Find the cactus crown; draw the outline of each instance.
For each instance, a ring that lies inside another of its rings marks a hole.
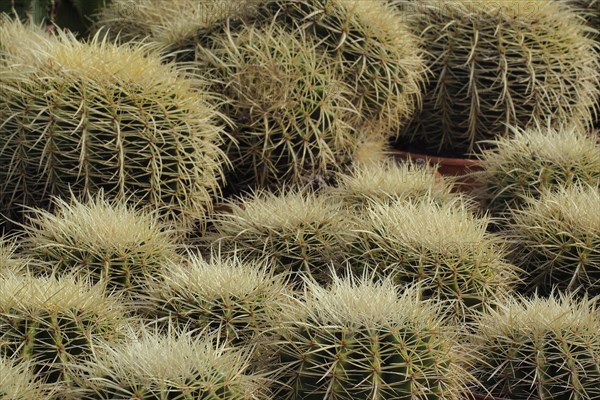
[[[248,400],[261,398],[264,382],[261,377],[244,374],[248,368],[248,352],[238,349],[234,350],[220,345],[215,345],[210,337],[193,339],[188,335],[172,332],[165,335],[157,334],[145,329],[136,332],[131,341],[117,345],[105,344],[98,349],[96,359],[88,365],[91,377],[87,383],[103,399],[124,399],[135,395],[150,399],[161,398],[186,398],[190,396],[194,398],[217,398],[225,400]]]
[[[477,195],[483,200],[485,207],[495,214],[505,213],[509,209],[523,205],[526,197],[538,197],[540,192],[557,185],[570,185],[577,182],[596,184],[600,178],[600,147],[595,138],[576,127],[551,128],[538,125],[536,128],[520,129],[513,126],[511,138],[499,138],[494,141],[495,149],[486,150],[480,156],[485,170],[473,173],[474,178],[481,183],[482,188]]]
[[[345,205],[352,207],[360,207],[365,205],[370,201],[381,202],[394,199],[403,200],[415,200],[425,196],[444,202],[456,199],[455,195],[451,194],[452,184],[451,180],[444,180],[435,175],[435,168],[428,166],[421,167],[411,162],[404,163],[400,165],[394,161],[385,161],[378,163],[368,163],[358,164],[347,173],[338,175],[337,187],[329,189],[329,193],[334,197],[340,198]]]
[[[477,321],[478,331],[476,338],[481,351],[479,357],[474,366],[475,374],[494,396],[526,399],[569,398],[594,399],[600,397],[598,362],[600,355],[600,343],[598,337],[600,322],[596,301],[585,298],[577,300],[571,295],[553,293],[549,298],[540,298],[536,295],[531,298],[517,297],[510,299],[497,309],[482,317]]]

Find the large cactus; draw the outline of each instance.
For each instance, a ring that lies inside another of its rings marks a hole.
[[[165,215],[187,225],[203,215],[212,202],[212,196],[219,186],[223,154],[219,149],[221,128],[215,125],[216,112],[195,88],[195,82],[185,79],[174,66],[161,64],[161,59],[143,46],[117,46],[97,38],[85,43],[79,42],[70,34],[60,31],[56,38],[45,42],[44,50],[35,53],[35,57],[14,54],[6,58],[0,78],[0,164],[8,167],[0,170],[0,202],[2,211],[18,219],[21,205],[46,208],[52,196],[66,197],[72,194],[79,196],[104,190],[107,195],[158,208]]]
[[[420,34],[428,56],[427,62],[433,74],[423,96],[423,106],[402,134],[409,141],[439,153],[465,154],[477,150],[477,142],[511,134],[509,125],[526,127],[538,120],[550,118],[553,123],[578,122],[588,125],[591,121],[590,111],[598,96],[599,66],[594,41],[586,32],[587,28],[584,22],[564,4],[557,1],[517,0],[492,2],[485,0],[391,0],[404,10],[415,31]]]
[[[459,346],[452,331],[444,327],[439,308],[418,300],[415,291],[409,289],[399,296],[394,286],[388,281],[376,284],[366,280],[336,279],[328,290],[312,283],[308,285],[305,302],[290,310],[288,323],[281,328],[282,341],[276,347],[278,363],[273,366],[281,368],[277,398],[284,400],[303,399],[344,400],[393,399],[461,399],[470,376],[463,370],[461,363],[467,352]]]

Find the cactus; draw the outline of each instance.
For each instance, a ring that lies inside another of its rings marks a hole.
[[[276,398],[284,400],[301,399],[345,400],[390,399],[461,399],[471,378],[462,366],[466,359],[467,351],[458,344],[455,333],[443,324],[439,307],[418,300],[414,290],[407,290],[398,296],[396,287],[387,280],[376,284],[367,280],[336,278],[328,290],[313,283],[307,285],[306,301],[288,311],[289,321],[279,329],[283,339],[276,347],[277,361],[272,367],[281,369],[278,377],[279,391]]]
[[[437,0],[394,0],[395,5],[405,10],[406,17],[411,19],[414,30],[420,33],[428,56],[427,63],[430,68],[432,76],[423,96],[423,107],[401,133],[406,140],[438,154],[469,154],[489,145],[486,141],[511,134],[510,125],[526,128],[541,120],[550,117],[552,124],[578,123],[591,124],[591,112],[600,92],[599,60],[593,39],[588,35],[585,23],[564,4],[558,1],[543,1],[535,0],[490,2],[486,0],[452,0],[441,2]]]
[[[110,290],[125,291],[129,293],[143,291],[149,281],[157,279],[169,265],[179,262],[174,234],[161,225],[156,212],[137,210],[123,202],[110,201],[100,195],[86,202],[74,200],[70,203],[60,199],[54,199],[54,213],[43,210],[34,210],[27,215],[28,222],[25,228],[27,234],[23,241],[24,252],[32,258],[43,261],[38,272],[74,273],[88,277],[92,283],[100,282]]]
[[[600,180],[595,186],[585,185],[577,185],[567,188],[561,187],[543,192],[539,199],[531,199],[526,206],[512,211],[511,221],[507,226],[507,233],[514,245],[513,261],[528,273],[526,281],[528,289],[534,289],[540,293],[550,293],[555,286],[564,291],[584,290],[593,295],[600,295],[600,213]]]
[[[539,197],[539,193],[558,185],[569,185],[579,182],[595,185],[600,179],[600,145],[595,137],[575,127],[556,129],[540,126],[536,128],[524,129],[513,128],[512,138],[500,138],[494,142],[495,149],[485,150],[479,157],[484,170],[472,173],[480,188],[475,194],[490,213],[497,216],[507,216],[509,208],[517,208],[523,205],[528,197]]]
[[[322,48],[336,59],[340,71],[349,85],[356,89],[352,97],[353,103],[359,111],[359,118],[354,119],[353,125],[379,125],[381,131],[386,132],[406,122],[420,101],[421,87],[426,69],[417,38],[409,30],[403,18],[394,8],[383,1],[341,0],[264,0],[255,5],[253,11],[263,24],[278,23],[284,26],[296,24],[316,38],[322,44]]]
[[[236,143],[229,143],[227,152],[234,168],[228,181],[238,188],[275,187],[283,185],[306,184],[312,176],[326,176],[349,162],[359,143],[359,135],[347,123],[354,111],[349,99],[352,90],[339,79],[332,59],[319,51],[317,43],[308,36],[286,32],[283,28],[274,25],[260,29],[249,24],[237,32],[227,31],[227,35],[215,39],[215,50],[199,49],[207,61],[206,73],[210,75],[216,92],[223,92],[228,99],[223,111],[235,124],[231,136],[236,139]]]
[[[193,339],[188,335],[172,333],[165,335],[159,335],[146,330],[136,334],[140,337],[118,345],[107,344],[99,347],[96,357],[83,369],[87,374],[84,380],[79,380],[82,390],[80,400],[126,400],[133,399],[148,400],[171,399],[175,400],[196,399],[235,400],[257,400],[266,399],[263,393],[265,382],[263,377],[245,374],[248,368],[248,352],[240,350],[228,349],[221,345],[215,345],[210,339],[204,338]]]
[[[10,166],[0,171],[0,204],[5,214],[12,210],[13,219],[19,220],[19,205],[46,208],[52,196],[64,197],[97,193],[101,188],[109,196],[160,209],[163,215],[174,220],[185,228],[203,218],[206,210],[211,207],[213,196],[219,187],[224,156],[219,147],[221,129],[214,121],[219,115],[197,90],[195,81],[184,79],[184,73],[171,65],[163,65],[160,58],[143,46],[119,46],[100,40],[98,36],[86,43],[79,42],[70,34],[59,30],[57,38],[48,42],[43,52],[37,52],[35,61],[14,54],[7,60],[0,77],[0,164]]]
[[[144,40],[157,44],[165,54],[172,54],[177,61],[191,61],[195,59],[197,46],[207,40],[208,35],[214,31],[221,32],[224,21],[228,18],[240,17],[242,12],[247,13],[246,9],[253,4],[256,0],[215,1],[179,0],[175,2],[169,2],[162,0],[113,0],[107,7],[103,9],[95,26],[95,31],[101,31],[112,40],[123,42],[132,42]]]
[[[107,298],[100,287],[88,286],[69,277],[59,278],[39,278],[12,275],[0,278],[0,355],[19,361],[31,362],[33,371],[40,382],[57,385],[70,381],[73,377],[72,365],[82,362],[92,354],[95,339],[104,338],[110,341],[118,338],[124,318],[120,304],[116,298]]]
[[[5,400],[52,400],[53,393],[43,390],[40,384],[35,381],[28,363],[14,363],[0,356],[0,399]]]
[[[17,54],[21,57],[25,57],[28,55],[34,59],[36,52],[44,48],[51,39],[50,35],[37,26],[30,24],[23,24],[20,20],[11,18],[8,16],[0,14],[0,65],[3,65],[5,59],[12,54]]]
[[[576,300],[571,296],[557,295],[544,299],[535,296],[529,299],[523,298],[513,298],[496,310],[481,317],[477,323],[478,329],[476,344],[480,355],[472,367],[475,374],[492,395],[503,398],[532,400],[553,399],[573,399],[590,400],[600,398],[600,342],[597,335],[600,330],[599,311],[595,302],[586,299]]]
[[[469,205],[461,202],[441,203],[425,198],[414,202],[396,200],[385,203],[375,203],[360,214],[356,224],[351,260],[354,267],[371,269],[382,275],[389,276],[398,284],[404,285],[419,284],[423,298],[447,302],[455,318],[471,320],[474,315],[500,302],[511,293],[520,271],[506,260],[508,252],[502,238],[486,231],[491,218],[485,216],[476,216]]]
[[[430,198],[442,203],[456,201],[459,197],[451,193],[453,184],[448,178],[444,179],[436,174],[436,169],[427,165],[419,166],[410,162],[399,164],[395,161],[387,161],[379,163],[358,164],[346,174],[339,174],[336,187],[328,187],[327,192],[331,197],[340,199],[345,206],[354,209],[360,209],[366,207],[372,202],[381,203],[386,201],[399,200],[417,201],[421,198]]]
[[[345,235],[351,230],[346,215],[339,205],[324,196],[318,196],[310,191],[289,191],[279,194],[260,192],[246,198],[240,203],[231,202],[231,212],[215,216],[214,234],[207,235],[206,240],[215,249],[219,248],[223,256],[236,254],[245,259],[252,260],[268,259],[274,272],[288,274],[297,283],[301,283],[300,276],[308,275],[320,282],[327,282],[330,269],[342,257],[347,239]]]
[[[289,294],[284,281],[267,270],[267,265],[244,261],[236,257],[225,260],[212,258],[209,262],[195,256],[191,256],[188,265],[170,269],[164,276],[147,290],[148,294],[144,305],[146,316],[162,325],[173,326],[190,331],[199,331],[219,334],[220,338],[226,342],[235,345],[255,344],[258,337],[274,326],[280,317],[283,303],[287,302]]]

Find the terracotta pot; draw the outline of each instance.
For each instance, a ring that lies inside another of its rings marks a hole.
[[[483,170],[481,161],[474,159],[467,159],[444,157],[398,150],[394,150],[392,154],[396,160],[401,161],[410,160],[414,162],[425,162],[433,166],[438,165],[437,172],[443,176],[451,176],[456,177],[456,189],[461,192],[470,193],[476,188],[476,182],[471,178],[466,175],[471,172]]]

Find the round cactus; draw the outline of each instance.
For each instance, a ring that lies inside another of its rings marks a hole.
[[[421,198],[429,198],[444,203],[458,200],[458,196],[451,193],[453,185],[451,181],[444,179],[436,174],[436,168],[425,165],[421,166],[408,162],[399,164],[395,161],[386,161],[379,163],[368,163],[358,164],[347,173],[338,175],[337,185],[326,189],[330,197],[340,199],[345,206],[354,209],[360,209],[372,202],[381,203],[387,201],[400,200],[415,201]]]
[[[196,89],[196,81],[188,79],[171,65],[163,65],[160,58],[143,46],[117,46],[96,37],[83,44],[70,34],[60,31],[55,39],[48,40],[43,51],[36,52],[35,60],[13,54],[6,59],[0,77],[0,164],[8,166],[0,171],[0,205],[2,211],[11,215],[20,212],[18,205],[46,208],[52,196],[67,197],[72,193],[78,196],[103,189],[107,195],[160,209],[163,215],[185,225],[203,217],[205,210],[210,207],[222,173],[223,152],[219,149],[221,129],[212,121],[219,115]]]
[[[16,273],[24,271],[29,266],[29,258],[17,253],[17,242],[16,238],[10,238],[0,237],[0,276],[1,276],[7,273]]]
[[[121,324],[124,318],[118,299],[106,297],[101,287],[85,285],[72,278],[36,278],[25,276],[0,276],[0,355],[19,361],[31,361],[33,371],[39,381],[50,384],[58,384],[71,380],[73,376],[72,366],[90,357],[93,351],[93,340],[101,338],[116,339],[120,333]]]
[[[148,294],[143,307],[146,311],[146,316],[162,325],[173,326],[190,331],[217,333],[224,342],[235,345],[255,343],[257,338],[275,325],[280,316],[283,304],[288,300],[289,292],[282,278],[273,276],[272,272],[268,272],[266,265],[253,262],[245,262],[238,258],[223,260],[212,258],[208,262],[197,257],[191,256],[188,265],[170,269],[163,275],[162,280],[156,282],[147,290]]]
[[[35,381],[29,365],[25,362],[19,363],[14,363],[0,356],[0,399],[5,400],[50,400],[54,398],[52,393],[48,391],[44,391],[39,383]]]
[[[598,335],[600,328],[600,315],[595,303],[585,300],[578,301],[570,297],[562,295],[544,299],[535,296],[531,299],[519,298],[512,298],[500,308],[485,315],[478,321],[477,346],[480,354],[472,368],[475,374],[492,395],[501,398],[534,400],[551,399],[575,399],[590,400],[600,398],[600,343]]]
[[[176,249],[174,234],[161,225],[156,212],[137,210],[121,201],[110,201],[99,195],[85,202],[74,200],[69,203],[60,199],[54,199],[54,211],[34,210],[27,215],[28,222],[24,229],[27,233],[23,241],[24,252],[35,259],[42,261],[38,272],[74,273],[89,277],[92,283],[102,282],[110,290],[133,292],[143,291],[148,282],[158,278],[170,264],[178,263],[179,259]]]
[[[600,186],[587,186],[578,185],[567,188],[562,187],[544,192],[539,199],[531,199],[525,207],[513,210],[511,220],[507,226],[507,233],[514,243],[515,251],[513,255],[514,262],[522,267],[528,274],[526,281],[528,288],[546,294],[552,291],[554,287],[570,291],[581,289],[593,295],[600,294],[600,213]]]
[[[209,60],[206,72],[214,83],[215,91],[223,92],[228,99],[223,112],[235,123],[231,136],[237,141],[228,144],[227,153],[233,165],[232,175],[228,180],[234,186],[266,187],[287,184],[304,184],[311,181],[315,176],[326,176],[350,161],[359,144],[359,136],[347,122],[354,111],[350,101],[351,89],[339,79],[332,59],[318,50],[318,43],[305,35],[287,32],[282,28],[274,25],[260,29],[249,24],[236,32],[228,31],[227,35],[215,39],[215,50],[205,49],[205,59]]]
[[[505,260],[508,252],[502,238],[486,231],[491,219],[486,216],[478,217],[467,204],[459,202],[441,203],[425,198],[419,201],[393,201],[385,203],[375,203],[361,213],[356,223],[352,262],[355,267],[373,269],[379,274],[390,275],[396,283],[404,285],[419,284],[423,298],[448,302],[457,318],[471,319],[473,314],[480,312],[487,306],[496,304],[512,292],[518,273],[517,268]]]
[[[30,56],[34,57],[36,51],[43,49],[50,37],[41,27],[31,24],[24,24],[18,19],[11,18],[5,14],[0,13],[0,63],[3,63],[6,57],[17,54],[22,57]]]
[[[439,154],[467,154],[489,145],[480,142],[511,134],[509,126],[527,127],[539,120],[547,118],[558,124],[578,120],[588,125],[591,121],[590,112],[599,94],[599,62],[593,39],[589,37],[585,23],[565,5],[557,1],[524,0],[520,1],[455,0],[441,2],[437,0],[395,0],[396,5],[404,9],[414,28],[421,35],[428,57],[427,62],[432,75],[423,95],[423,107],[401,133],[408,141]]]
[[[404,123],[413,112],[420,100],[421,86],[426,70],[417,38],[409,30],[403,18],[394,8],[383,1],[366,2],[361,0],[302,0],[298,1],[276,0],[264,0],[252,9],[264,23],[270,24],[274,21],[287,26],[296,24],[316,38],[324,49],[337,60],[338,69],[351,87],[356,88],[352,97],[353,103],[359,111],[359,118],[354,120],[354,125],[365,123],[379,125],[382,131],[387,131]]]
[[[81,400],[124,400],[135,399],[146,400],[171,399],[175,400],[196,399],[241,400],[254,400],[267,399],[262,392],[266,382],[260,377],[247,374],[248,366],[248,353],[239,350],[227,349],[221,345],[215,346],[210,339],[202,338],[193,339],[188,335],[179,335],[172,333],[163,336],[142,330],[138,338],[126,343],[115,345],[107,344],[99,347],[95,359],[86,366],[87,375],[82,383]]]
[[[299,399],[347,400],[374,399],[461,399],[470,376],[461,367],[467,353],[455,340],[455,334],[443,326],[438,308],[417,299],[415,290],[406,290],[399,296],[395,287],[388,281],[373,283],[366,280],[341,279],[336,278],[328,290],[312,283],[307,285],[306,302],[289,310],[289,321],[281,327],[282,342],[277,344],[275,367],[280,368],[278,399],[286,400]]]
[[[187,61],[194,60],[197,45],[202,43],[207,33],[220,29],[227,18],[242,17],[240,13],[253,4],[256,0],[214,1],[180,0],[173,2],[166,2],[162,0],[113,0],[102,11],[95,25],[95,29],[102,32],[112,40],[124,42],[132,42],[144,40],[158,45],[162,52],[171,54],[179,61]]]
[[[556,129],[539,127],[522,130],[514,127],[512,138],[500,138],[495,141],[495,148],[484,151],[480,156],[484,170],[473,173],[474,179],[478,181],[479,190],[474,193],[481,200],[484,207],[494,215],[506,215],[509,208],[517,208],[525,203],[525,197],[539,197],[540,192],[558,185],[569,185],[579,182],[595,185],[600,181],[600,145],[595,137],[577,128],[568,128]]]
[[[236,254],[242,258],[250,260],[262,260],[266,258],[270,261],[269,265],[275,273],[292,274],[293,279],[298,282],[299,275],[308,275],[321,282],[328,281],[330,268],[342,257],[347,240],[345,236],[351,229],[344,212],[339,205],[327,198],[308,191],[292,191],[278,195],[266,192],[259,193],[247,198],[239,204],[231,202],[231,212],[215,216],[214,234],[207,236],[207,240],[214,248],[218,248],[223,256]]]

